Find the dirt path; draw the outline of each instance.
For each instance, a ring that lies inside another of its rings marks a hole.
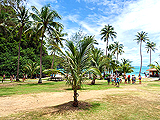
[[[32,110],[34,109],[46,107],[53,106],[65,103],[71,101],[73,101],[73,92],[71,91],[67,92],[57,92],[47,93],[49,92],[34,94],[16,95],[8,97],[0,97],[0,117],[5,116],[12,114],[17,113],[24,110]],[[128,86],[118,89],[114,88],[116,89],[100,90],[82,91],[78,91],[79,95],[78,100],[82,100],[93,99],[101,98],[103,94],[107,95],[115,93],[116,94],[121,92],[125,93],[126,92],[135,91],[137,90],[137,86]]]

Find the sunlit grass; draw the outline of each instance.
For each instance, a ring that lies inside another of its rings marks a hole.
[[[46,120],[44,119],[53,120],[59,120],[57,119],[65,120],[69,120],[73,119],[80,120],[107,120],[105,119],[113,120],[113,119],[117,120],[121,119],[126,120],[156,120],[160,119],[160,98],[159,100],[155,99],[149,99],[143,96],[143,94],[146,94],[150,91],[141,91],[141,87],[138,87],[138,89],[139,90],[126,93],[120,92],[122,93],[116,94],[107,94],[102,96],[102,98],[95,99],[91,99],[86,101],[80,101],[79,107],[72,107],[72,102],[70,102],[63,104],[55,106],[48,107],[40,109],[38,109],[28,112],[23,112],[6,117],[3,118],[6,119],[21,119],[28,120],[37,119]],[[156,98],[153,93],[151,93],[147,95],[149,96],[147,97],[152,97]],[[159,84],[158,82],[155,82],[154,85]]]

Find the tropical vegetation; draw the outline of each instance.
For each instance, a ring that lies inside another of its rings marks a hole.
[[[140,45],[140,53],[141,63],[140,67],[139,76],[141,75],[142,63],[142,47],[141,49],[142,45],[142,41],[143,42],[147,43],[145,42],[149,41],[147,34],[149,34],[143,31],[139,32],[136,32],[139,34],[135,35],[137,37],[133,40],[136,40],[138,45],[139,43]]]
[[[0,3],[1,10],[0,11],[0,65],[0,75],[6,74],[6,78],[13,74],[16,75],[17,83],[22,76],[22,74],[28,74],[29,79],[35,78],[35,76],[39,78],[38,83],[42,83],[42,78],[44,74],[48,75],[60,73],[64,75],[65,79],[69,85],[71,85],[74,92],[74,99],[73,106],[78,107],[78,91],[82,86],[83,82],[88,79],[88,74],[92,80],[91,85],[96,85],[95,80],[104,78],[106,74],[114,74],[118,71],[125,74],[130,73],[135,69],[131,66],[131,62],[123,57],[120,62],[118,59],[120,54],[124,53],[124,45],[117,41],[113,42],[113,44],[109,44],[109,39],[113,40],[118,36],[113,26],[109,25],[105,25],[100,32],[101,38],[106,44],[105,56],[102,50],[96,47],[95,44],[99,45],[96,40],[94,35],[90,35],[84,34],[82,30],[80,30],[71,36],[71,38],[67,38],[67,33],[64,32],[64,27],[61,23],[61,17],[57,11],[51,8],[50,4],[44,5],[39,11],[35,6],[31,6],[32,10],[31,12],[25,5],[23,0],[5,0]],[[141,65],[139,74],[141,74],[142,62],[142,42],[147,42],[146,46],[147,52],[150,51],[150,65],[151,63],[151,51],[155,51],[155,43],[153,42],[150,43],[147,36],[147,33],[142,31],[143,32],[139,32],[135,39],[140,46]],[[152,66],[159,70],[159,65],[157,62],[157,66]],[[57,69],[59,68],[63,69],[63,72]]]
[[[150,57],[150,65],[151,63],[151,51],[155,52],[156,48],[156,43],[152,42],[147,42],[146,45],[146,47],[145,47],[147,51],[147,54],[149,51]]]

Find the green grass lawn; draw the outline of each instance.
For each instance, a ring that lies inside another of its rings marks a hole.
[[[59,92],[72,90],[71,86],[67,85],[65,81],[54,82],[52,81],[44,81],[43,84],[37,84],[37,81],[31,80],[29,80],[24,82],[18,82],[18,83],[16,82],[0,84],[0,97],[3,96],[15,95],[26,94],[32,93],[49,92]],[[108,85],[107,82],[108,81],[97,80],[95,85],[90,85],[91,81],[85,81],[80,90],[102,90],[107,89],[114,88],[116,87],[112,85]]]
[[[146,82],[145,81],[142,85],[136,84],[137,85],[127,84],[121,84],[120,88],[116,88],[117,87],[111,85],[107,85],[106,81],[102,81],[98,80],[97,82],[96,80],[96,85],[89,85],[90,81],[88,82],[86,81],[81,90],[83,91],[88,90],[100,90],[111,89],[115,88],[117,91],[126,87],[128,88],[128,92],[127,90],[123,92],[123,91],[110,94],[104,94],[102,98],[86,100],[87,101],[80,101],[79,103],[79,107],[72,107],[72,102],[70,101],[66,103],[60,105],[47,107],[30,111],[23,111],[23,112],[5,117],[0,118],[0,119],[4,120],[8,119],[12,119],[35,120],[47,120],[45,119],[52,120],[107,120],[105,119],[114,120],[159,120],[160,118],[160,81]],[[0,93],[6,93],[6,95],[14,95],[12,94],[7,94],[11,92],[13,92],[15,94],[23,94],[43,92],[69,91],[71,87],[69,87],[64,83],[66,82],[44,82],[43,84],[39,84],[30,82],[30,83],[25,84],[21,83],[17,83],[16,85],[10,86],[1,86]],[[134,88],[137,90],[129,90],[129,88]],[[3,94],[0,95],[3,97]],[[10,84],[12,83],[7,83]]]

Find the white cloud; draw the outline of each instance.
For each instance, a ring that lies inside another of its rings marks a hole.
[[[75,14],[76,15],[68,15],[64,17],[63,18],[64,22],[65,21],[78,22],[79,15]]]

